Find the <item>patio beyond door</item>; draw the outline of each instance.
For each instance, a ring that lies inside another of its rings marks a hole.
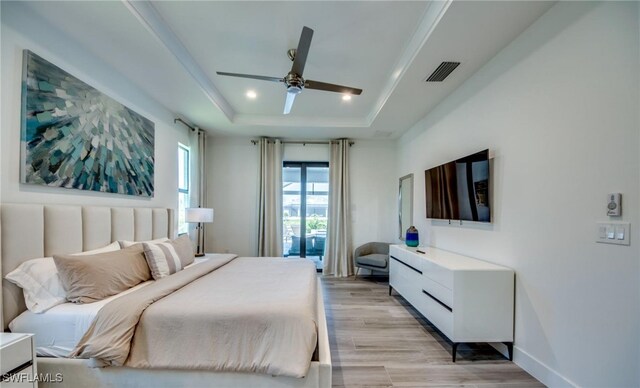
[[[325,248],[328,214],[329,166],[329,162],[283,162],[283,249],[285,257],[298,258],[307,258],[316,262],[316,268],[321,269]]]

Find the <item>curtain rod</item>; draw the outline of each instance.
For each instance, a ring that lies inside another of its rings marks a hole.
[[[200,133],[204,133],[204,131],[198,127],[196,126],[192,126],[186,122],[181,118],[175,118],[174,121],[174,125],[176,122],[180,122],[186,126],[191,129],[191,131],[197,132]]]
[[[283,144],[301,144],[304,146],[308,144],[333,144],[337,141],[334,140],[328,141],[313,141],[315,140],[308,141],[298,140],[294,140],[288,141],[284,140],[280,142]],[[259,142],[259,140],[252,139],[251,142],[253,145],[257,145]],[[353,141],[349,141],[349,146],[352,146],[356,143]]]

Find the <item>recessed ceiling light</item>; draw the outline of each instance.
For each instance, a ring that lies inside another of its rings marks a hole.
[[[345,101],[350,101],[352,97],[351,96],[351,95],[346,94],[342,96],[342,99]]]
[[[256,92],[252,90],[248,90],[250,91],[247,91],[246,96],[250,99],[255,99],[257,96]]]

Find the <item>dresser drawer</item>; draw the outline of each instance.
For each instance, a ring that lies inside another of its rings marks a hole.
[[[411,269],[415,272],[422,273],[422,268],[423,260],[414,253],[405,250],[401,248],[392,247],[390,250],[390,259],[394,260],[400,264],[404,265]]]
[[[449,310],[440,303],[439,303],[431,296],[423,292],[420,304],[422,307],[421,311],[425,317],[443,333],[449,338],[453,340],[453,312]]]
[[[453,291],[445,287],[439,283],[426,276],[423,275],[422,280],[422,287],[424,291],[447,306],[449,308],[453,309]]]
[[[423,274],[427,277],[447,288],[451,290],[453,289],[453,272],[432,262],[428,260],[423,260],[422,266]]]
[[[412,305],[419,302],[421,297],[421,291],[422,275],[414,270],[392,259],[390,263],[389,285],[405,298]]]
[[[13,342],[3,347],[0,351],[0,362],[2,375],[32,360],[32,346],[31,337]]]

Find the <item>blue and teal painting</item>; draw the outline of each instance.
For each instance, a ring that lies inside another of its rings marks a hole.
[[[22,182],[57,187],[151,197],[154,193],[154,123],[28,50],[24,50],[22,97],[22,134],[21,138]]]

